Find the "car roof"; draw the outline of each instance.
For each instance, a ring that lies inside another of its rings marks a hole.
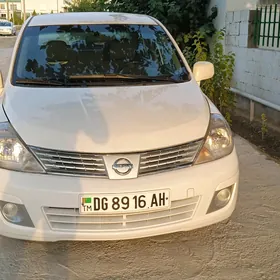
[[[4,19],[0,19],[0,22],[6,22],[13,23],[11,21]]]
[[[135,14],[124,13],[102,12],[75,12],[71,13],[64,13],[50,14],[40,15],[32,17],[28,25],[31,26],[59,25],[93,24],[129,24],[152,25],[157,25],[157,22],[151,17],[147,15]]]

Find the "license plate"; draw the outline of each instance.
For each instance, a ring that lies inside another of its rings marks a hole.
[[[164,209],[170,207],[170,190],[160,190],[156,191],[144,192],[137,193],[115,194],[102,194],[80,195],[80,214],[86,214],[101,213],[105,214],[122,213],[136,212],[143,211]]]

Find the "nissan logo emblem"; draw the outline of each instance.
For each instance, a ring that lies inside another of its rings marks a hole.
[[[124,176],[130,173],[133,168],[133,165],[128,159],[122,158],[118,159],[117,159],[112,166],[113,170],[119,175]]]

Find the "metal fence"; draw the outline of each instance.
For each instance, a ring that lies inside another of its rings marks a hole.
[[[257,8],[255,15],[254,22],[254,44],[259,47],[280,48],[280,4],[275,4],[273,5],[263,5]]]

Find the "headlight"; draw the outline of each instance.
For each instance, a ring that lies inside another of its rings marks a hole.
[[[34,172],[43,173],[44,171],[42,167],[34,157],[25,147],[18,138],[15,132],[8,122],[0,123],[0,168],[18,171],[27,172]]]
[[[228,155],[232,153],[234,147],[232,133],[230,128],[228,124],[221,114],[211,114],[209,129],[207,138],[202,149],[201,150],[199,155],[196,161],[196,165],[197,164],[203,163],[219,159]]]

